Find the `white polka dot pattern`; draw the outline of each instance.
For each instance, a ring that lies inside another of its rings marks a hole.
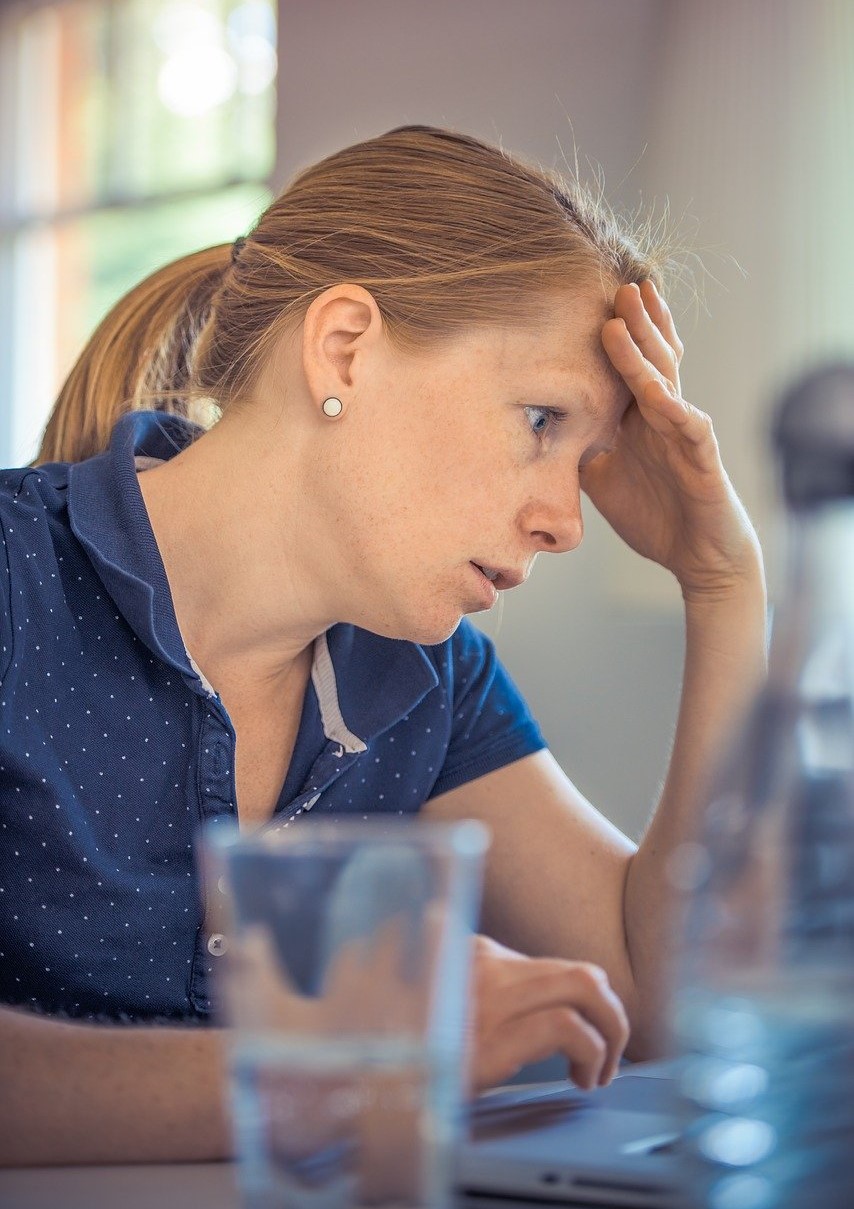
[[[235,819],[234,728],[218,698],[196,673],[181,642],[164,572],[136,481],[134,454],[163,459],[188,439],[185,423],[149,413],[136,413],[119,422],[109,454],[71,468],[59,465],[0,474],[0,1000],[76,1017],[208,1019],[210,1011],[210,974],[222,949],[203,927],[207,888],[197,874],[193,847],[203,820]],[[541,735],[487,639],[465,621],[447,643],[425,648],[381,638],[349,626],[334,626],[326,635],[338,716],[366,750],[349,750],[326,734],[314,686],[309,686],[291,764],[271,827],[286,826],[324,814],[416,813],[426,799],[544,746]]]

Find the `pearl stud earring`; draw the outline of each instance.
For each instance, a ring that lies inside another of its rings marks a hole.
[[[343,405],[340,399],[334,397],[330,397],[325,400],[322,405],[322,409],[325,415],[329,418],[336,418],[343,412]]]

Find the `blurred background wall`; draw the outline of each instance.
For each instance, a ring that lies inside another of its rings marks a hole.
[[[854,136],[854,7],[849,0],[382,0],[69,0],[58,3],[5,4],[0,11],[0,464],[27,462],[57,388],[89,331],[115,298],[157,265],[192,248],[236,237],[298,168],[351,143],[407,122],[447,125],[484,137],[550,167],[573,167],[577,148],[581,176],[603,175],[606,193],[617,209],[647,211],[683,236],[688,274],[670,296],[685,344],[683,393],[713,416],[726,465],[760,532],[768,558],[772,597],[780,581],[782,543],[766,436],[769,406],[783,382],[825,357],[854,354]],[[676,711],[683,651],[679,589],[666,574],[628,553],[588,508],[585,543],[569,557],[540,559],[529,585],[504,597],[502,610],[479,619],[530,700],[560,761],[591,800],[633,836],[641,831],[664,773]]]

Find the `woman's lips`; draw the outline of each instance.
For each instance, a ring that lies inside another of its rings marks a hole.
[[[480,595],[485,602],[483,608],[492,608],[498,597],[498,590],[495,584],[484,572],[478,564],[470,562],[479,582]]]
[[[494,568],[484,564],[478,564],[472,560],[472,564],[488,582],[492,582],[498,591],[508,590],[525,582],[527,578],[529,569],[523,572],[519,572],[502,568]]]

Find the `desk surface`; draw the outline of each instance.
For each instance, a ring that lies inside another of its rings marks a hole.
[[[131,1165],[10,1169],[0,1171],[0,1206],[4,1209],[240,1209],[232,1163],[220,1163]]]
[[[210,1163],[133,1165],[8,1169],[0,1171],[0,1206],[4,1209],[241,1209],[232,1163]]]
[[[0,1209],[241,1209],[233,1162],[157,1164],[0,1169]],[[543,1209],[542,1201],[537,1203],[504,1199],[498,1200],[477,1196],[475,1203],[461,1197],[457,1209],[474,1204],[480,1209]],[[655,1076],[667,1072],[667,1061],[653,1061],[632,1066],[632,1074]]]
[[[0,1206],[4,1209],[241,1209],[234,1177],[234,1164],[215,1163],[98,1167],[67,1167],[0,1170]],[[476,1203],[478,1209],[543,1209],[542,1203],[490,1199],[478,1197]],[[467,1202],[462,1198],[457,1209],[462,1209]]]

